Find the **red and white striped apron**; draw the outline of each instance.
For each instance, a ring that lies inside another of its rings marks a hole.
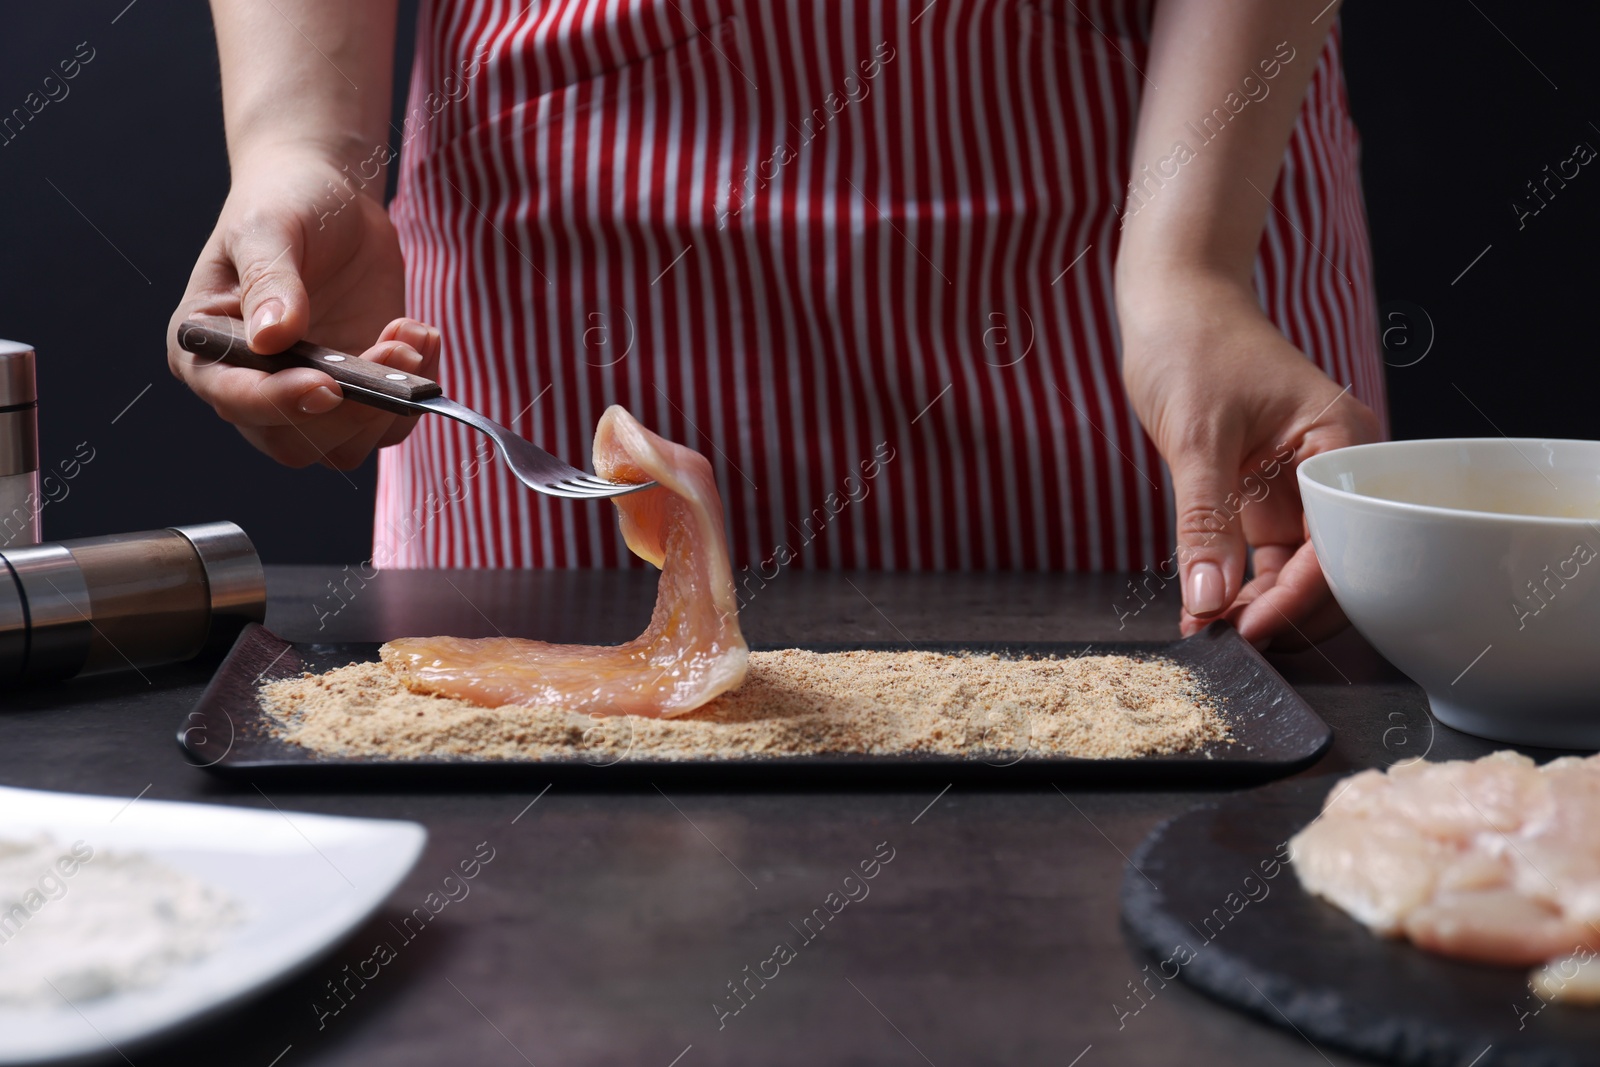
[[[1122,389],[1116,361],[1111,274],[1151,18],[1148,1],[1062,0],[424,0],[394,216],[408,264],[408,312],[443,329],[446,392],[565,458],[586,466],[594,425],[606,404],[621,403],[654,430],[709,456],[726,504],[736,567],[1134,570],[1171,554],[1170,484]],[[1382,413],[1384,400],[1355,130],[1349,118],[1336,35],[1317,63],[1262,238],[1254,282],[1270,318],[1322,369]],[[549,499],[518,487],[476,434],[445,419],[424,419],[406,442],[381,455],[374,560],[382,567],[620,566],[630,563],[611,507]]]

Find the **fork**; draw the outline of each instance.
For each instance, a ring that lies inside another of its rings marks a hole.
[[[249,349],[243,320],[222,316],[196,316],[178,325],[178,344],[191,354],[267,372],[296,367],[311,367],[327,374],[339,384],[346,399],[401,416],[433,412],[469,425],[492,438],[509,469],[527,487],[543,494],[573,499],[604,499],[653,488],[656,481],[632,484],[609,482],[568,464],[478,412],[444,396],[437,382],[308,342],[298,342],[277,355],[261,355]]]

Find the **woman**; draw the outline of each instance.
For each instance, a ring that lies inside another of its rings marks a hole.
[[[304,336],[441,380],[450,395],[579,464],[602,406],[621,402],[654,429],[711,457],[731,516],[734,565],[767,572],[794,557],[819,567],[1149,569],[1155,581],[1182,580],[1186,631],[1226,612],[1255,644],[1312,640],[1343,624],[1305,539],[1293,466],[1311,453],[1378,437],[1383,400],[1363,208],[1330,4],[1258,0],[911,0],[861,6],[809,0],[423,0],[407,121],[389,126],[395,1],[215,0],[233,188],[175,319],[201,312],[241,314],[257,351],[276,352]],[[522,491],[455,422],[398,419],[352,403],[320,372],[206,366],[174,348],[172,368],[258,447],[283,463],[352,467],[381,447],[375,561],[381,566],[614,566],[626,560],[610,509],[555,501]],[[380,200],[396,145],[399,193],[387,214]]]

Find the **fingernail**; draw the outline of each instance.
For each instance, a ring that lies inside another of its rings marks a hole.
[[[275,299],[264,301],[257,309],[252,318],[250,332],[252,338],[262,330],[268,328],[281,322],[284,310],[282,303]]]
[[[301,412],[312,416],[324,414],[331,411],[341,403],[341,397],[327,387],[319,387],[303,397],[298,405]]]
[[[1198,562],[1191,568],[1188,581],[1186,607],[1190,614],[1199,617],[1214,615],[1224,608],[1224,584],[1221,569],[1213,562]]]

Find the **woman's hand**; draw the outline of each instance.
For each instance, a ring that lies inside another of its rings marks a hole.
[[[1136,411],[1172,471],[1177,513],[1177,560],[1184,602],[1183,633],[1193,633],[1215,617],[1229,617],[1255,646],[1300,647],[1336,632],[1347,623],[1327,587],[1306,534],[1295,469],[1301,460],[1334,448],[1377,440],[1381,429],[1373,412],[1331,381],[1272,325],[1245,284],[1203,270],[1123,288],[1119,300],[1124,352],[1124,378]],[[1254,577],[1245,584],[1247,548],[1253,550]]]
[[[339,386],[327,374],[305,367],[269,374],[192,355],[176,346],[180,322],[196,314],[232,315],[246,320],[251,349],[264,354],[277,353],[305,337],[411,373],[435,377],[440,348],[439,331],[404,317],[403,265],[396,233],[377,197],[350,188],[351,180],[330,157],[312,148],[273,148],[235,162],[233,187],[169,328],[168,351],[170,370],[264,453],[295,468],[317,463],[343,470],[358,466],[373,449],[401,441],[416,422],[343,400]]]
[[[1378,437],[1374,414],[1335,385],[1281,335],[1259,308],[1250,283],[1286,149],[1338,4],[1320,0],[1157,0],[1153,16],[1145,79],[1160,88],[1141,99],[1116,265],[1117,306],[1124,354],[1124,378],[1136,411],[1172,471],[1177,505],[1178,566],[1186,612],[1181,625],[1188,634],[1219,615],[1232,618],[1245,638],[1258,646],[1316,641],[1344,625],[1307,540],[1294,468],[1309,455]],[[1236,113],[1221,136],[1198,138],[1192,116],[1219,103]],[[1245,586],[1246,558],[1253,547],[1255,577]],[[1250,94],[1248,106],[1232,104],[1241,89]]]

